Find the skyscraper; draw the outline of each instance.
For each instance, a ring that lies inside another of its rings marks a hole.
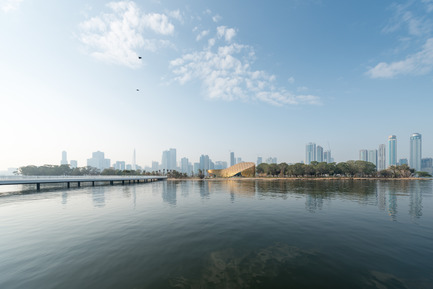
[[[210,160],[208,155],[201,155],[200,158],[200,167],[199,167],[202,171],[203,174],[207,175],[207,170],[211,169],[210,168]]]
[[[417,171],[421,171],[422,148],[422,138],[421,134],[417,133],[415,133],[411,135],[410,140],[410,155],[409,166]]]
[[[177,168],[177,160],[176,149],[174,148],[170,148],[170,161],[169,165],[170,165],[169,169],[172,170],[176,170]]]
[[[232,166],[236,164],[236,161],[234,153],[235,152],[231,152],[230,155],[230,166]]]
[[[359,152],[359,160],[366,161],[368,161],[368,150],[364,149],[361,149]]]
[[[316,159],[318,162],[322,162],[324,161],[323,158],[324,158],[323,151],[323,147],[319,146],[317,146]]]
[[[68,165],[67,157],[67,153],[66,151],[62,151],[62,154],[61,165]]]
[[[386,169],[386,145],[384,144],[380,144],[379,146],[378,163],[378,170],[380,171]]]
[[[305,162],[306,164],[310,164],[312,161],[316,161],[316,144],[311,142],[306,145],[306,155]]]
[[[331,151],[332,150],[328,150],[324,152],[324,160],[325,162],[330,163],[332,162]]]
[[[378,150],[369,150],[368,153],[368,161],[372,163],[376,166],[376,170],[378,167]]]
[[[184,173],[189,173],[189,159],[185,157],[183,158],[181,158],[181,172]]]
[[[136,170],[136,151],[134,147],[133,156],[132,169],[135,170]]]
[[[261,164],[263,161],[262,162],[262,157],[258,157],[257,160],[257,166]]]
[[[111,162],[110,159],[105,159],[104,152],[98,151],[92,153],[92,158],[88,159],[87,160],[87,166],[95,167],[96,168],[102,171],[103,170],[110,167]]]
[[[175,170],[177,169],[176,150],[177,149],[171,148],[168,150],[163,152],[162,156],[161,169],[168,170]]]
[[[398,165],[397,164],[397,139],[395,135],[392,135],[388,137],[388,166]]]

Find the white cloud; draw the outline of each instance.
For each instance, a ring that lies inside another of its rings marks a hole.
[[[236,32],[235,29],[231,28],[227,28],[226,26],[220,26],[218,27],[217,28],[217,34],[218,38],[223,38],[228,42],[229,42],[236,36]]]
[[[214,15],[212,18],[213,22],[217,23],[218,22],[223,18],[221,16],[217,14],[218,15]]]
[[[433,10],[433,0],[422,0],[423,3],[425,3],[427,12],[432,12]]]
[[[390,63],[381,62],[374,67],[370,69],[367,73],[371,78],[392,78],[398,75],[417,74],[425,74],[429,72],[433,69],[433,38],[429,38],[419,52],[408,56],[403,60]]]
[[[150,38],[144,38],[143,34],[146,29],[158,35],[172,35],[174,28],[167,15],[155,13],[146,14],[142,13],[135,3],[130,1],[122,1],[120,2],[110,2],[107,6],[111,11],[108,13],[103,13],[80,24],[81,33],[79,37],[82,43],[86,45],[91,55],[98,59],[112,63],[123,65],[134,68],[140,66],[141,62],[138,58],[137,50],[142,49],[151,51],[155,51],[160,47],[171,46],[170,41]]]
[[[1,10],[2,10],[6,13],[13,11],[18,9],[20,5],[23,0],[4,0],[0,1],[0,6]]]
[[[201,40],[202,38],[208,35],[210,31],[209,30],[206,30],[202,31],[197,35],[196,40],[197,41]]]
[[[170,17],[179,21],[182,22],[183,20],[182,13],[181,15],[180,10],[173,10],[175,11],[170,11],[168,14]]]
[[[289,83],[292,84],[296,81],[295,80],[294,77],[289,77],[288,80]]]
[[[236,43],[217,45],[215,38],[211,38],[213,44],[205,49],[187,54],[170,62],[170,67],[174,75],[174,79],[181,84],[184,84],[195,79],[200,81],[203,87],[206,97],[210,99],[221,99],[229,101],[238,100],[258,100],[275,105],[298,104],[320,104],[320,98],[313,95],[297,95],[288,91],[284,88],[276,89],[276,77],[261,70],[254,70],[251,68],[255,55],[251,47]],[[223,39],[227,41],[233,39],[226,33],[231,29],[221,26],[217,28],[217,36],[219,40]]]

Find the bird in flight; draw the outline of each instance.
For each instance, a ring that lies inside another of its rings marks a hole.
[[[142,59],[142,57],[140,56],[138,56],[138,59]]]

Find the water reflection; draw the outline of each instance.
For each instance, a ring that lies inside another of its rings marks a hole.
[[[175,182],[164,182],[163,187],[162,193],[162,197],[163,201],[171,205],[175,206],[177,201],[177,183]]]
[[[384,211],[395,221],[399,212],[399,198],[404,199],[404,206],[409,205],[408,211],[413,220],[422,217],[422,207],[423,194],[432,194],[432,187],[430,181],[403,181],[399,180],[391,181],[359,180],[259,180],[238,180],[216,181],[210,180],[198,182],[201,197],[209,197],[215,191],[224,191],[229,194],[231,203],[235,201],[236,197],[256,197],[260,199],[274,198],[287,199],[290,197],[305,198],[305,209],[312,213],[323,209],[324,201],[331,202],[335,199],[355,201],[361,205],[373,205]],[[406,197],[409,197],[408,202]]]
[[[62,202],[60,202],[64,205],[68,204],[67,203],[67,199],[68,195],[66,191],[63,191],[62,194]]]
[[[93,187],[92,190],[92,196],[93,206],[96,208],[101,208],[105,207],[105,194],[104,189],[102,189],[98,187]]]

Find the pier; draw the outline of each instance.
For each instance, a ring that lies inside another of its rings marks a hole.
[[[72,183],[76,183],[78,188],[83,183],[90,183],[94,187],[96,182],[103,182],[108,183],[113,186],[115,183],[124,185],[125,183],[129,184],[134,183],[145,183],[165,180],[168,178],[165,176],[75,176],[12,176],[10,177],[0,177],[0,185],[16,185],[35,184],[37,190],[41,190],[41,184],[47,184],[66,183],[68,188],[70,188]]]

